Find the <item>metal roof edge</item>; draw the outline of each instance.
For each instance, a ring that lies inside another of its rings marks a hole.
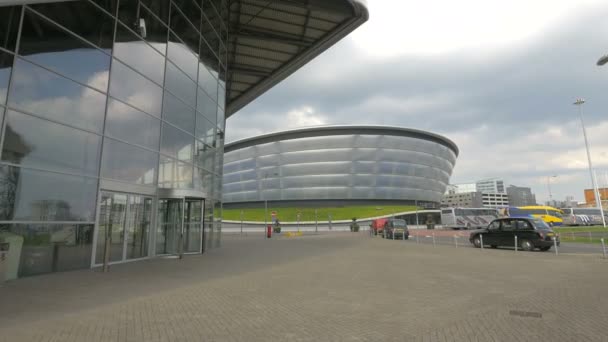
[[[364,23],[369,19],[369,13],[364,0],[347,0],[353,8],[354,14],[352,18],[341,25],[335,30],[321,39],[318,43],[300,55],[295,57],[276,71],[270,76],[250,89],[246,93],[235,99],[235,101],[229,104],[226,109],[226,119],[227,119],[245,106],[283,80],[328,49]]]
[[[430,138],[434,140],[442,141],[445,145],[453,150],[458,157],[459,149],[455,142],[448,138],[439,134],[418,129],[394,126],[378,125],[325,125],[321,126],[313,126],[298,128],[282,131],[268,133],[257,136],[242,139],[228,143],[224,147],[225,154],[231,151],[265,142],[267,140],[271,140],[275,141],[299,138],[307,133],[315,133],[310,136],[322,136],[321,132],[328,131],[343,131],[345,134],[354,133],[358,130],[369,130],[401,132],[409,133]],[[286,136],[289,138],[283,139]]]

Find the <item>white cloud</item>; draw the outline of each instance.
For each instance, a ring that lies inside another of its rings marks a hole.
[[[475,49],[475,54],[485,54],[496,48],[523,41],[541,33],[548,27],[576,15],[580,12],[606,4],[601,0],[521,0],[499,1],[475,0],[444,1],[434,0],[425,1],[409,0],[394,1],[390,0],[370,0],[368,6],[370,13],[370,20],[363,26],[352,34],[352,39],[360,48],[361,52],[379,57],[412,54],[424,55],[442,54],[456,50]]]

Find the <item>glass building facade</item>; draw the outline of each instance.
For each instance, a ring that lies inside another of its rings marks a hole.
[[[221,191],[225,118],[227,55],[227,1],[219,0],[81,0],[0,7],[0,118],[2,123],[0,145],[0,239],[11,242],[11,253],[18,253],[16,271],[19,276],[74,269],[169,254],[198,253],[220,245]]]
[[[439,203],[447,187],[459,150],[452,141],[436,134],[403,128],[376,126],[329,126],[296,130],[264,135],[227,144],[225,148],[223,202],[227,204],[266,201],[296,201],[347,200],[425,202]]]

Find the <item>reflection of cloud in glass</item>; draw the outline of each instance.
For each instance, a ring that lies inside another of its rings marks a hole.
[[[15,65],[15,69],[13,74],[12,95],[9,100],[10,104],[29,112],[45,117],[82,128],[100,132],[102,127],[105,105],[105,95],[83,86],[19,59]],[[87,84],[97,87],[102,86],[107,78],[107,71],[102,71],[95,74],[88,80]]]
[[[108,105],[108,111],[106,121],[106,134],[113,137],[132,143],[136,144],[158,151],[159,147],[160,133],[160,120],[131,107],[116,100],[111,99]]]
[[[111,95],[120,99],[140,109],[156,116],[160,116],[162,104],[162,89],[157,85],[135,72],[123,64],[115,60],[112,65],[110,92]]]

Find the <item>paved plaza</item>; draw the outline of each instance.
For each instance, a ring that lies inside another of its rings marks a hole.
[[[110,274],[87,270],[30,277],[6,283],[0,289],[0,341],[540,341],[608,341],[608,297],[605,292],[608,281],[608,262],[599,255],[554,255],[550,253],[525,253],[508,250],[486,250],[385,240],[363,234],[335,233],[289,238],[262,239],[261,235],[225,236],[222,247],[200,256],[189,256],[182,259],[159,259],[111,267]]]

